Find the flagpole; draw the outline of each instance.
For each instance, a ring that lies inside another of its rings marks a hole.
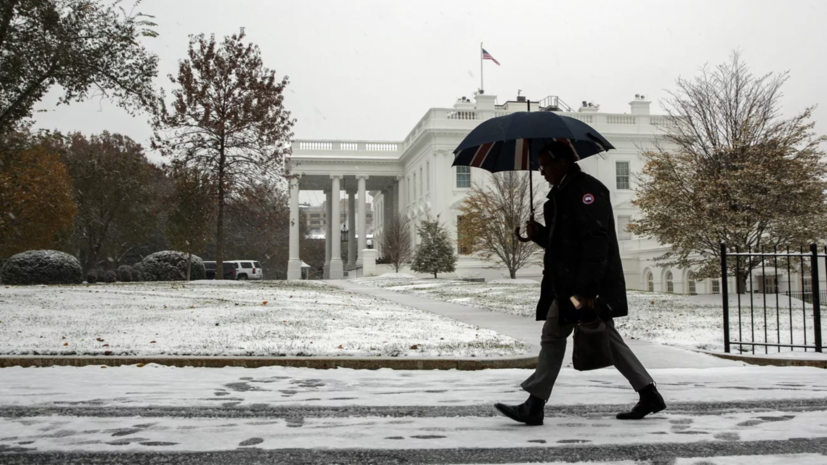
[[[484,92],[483,77],[483,56],[482,58],[483,52],[483,44],[481,41],[479,54],[480,60],[481,76],[481,80],[480,93]]]

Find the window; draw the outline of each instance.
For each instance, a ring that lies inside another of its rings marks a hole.
[[[471,180],[471,174],[469,166],[456,166],[456,188],[470,188]]]
[[[803,277],[802,282],[802,289],[804,293],[812,293],[812,277],[808,276],[809,277]]]
[[[254,267],[253,266],[251,262],[241,262],[241,267],[246,269],[250,269]]]
[[[646,279],[647,283],[647,290],[650,292],[654,292],[654,288],[653,275],[651,272],[649,272]]]
[[[672,272],[668,271],[665,276],[666,282],[666,292],[670,293],[674,292],[673,277]]]
[[[768,294],[772,294],[776,293],[777,289],[777,275],[765,275],[759,282],[760,289],[759,290],[760,293]]]
[[[457,238],[458,254],[463,255],[467,255],[471,253],[466,246],[464,246],[462,242],[465,237],[462,224],[463,216],[459,215],[457,218]]]
[[[320,218],[321,215],[318,213],[313,213],[309,216],[313,219],[317,219]]]
[[[260,264],[258,263],[260,262],[254,262],[253,265],[255,268],[261,268]]]
[[[720,281],[716,279],[717,280],[712,280],[712,293],[715,294],[720,294]]]
[[[617,226],[618,236],[618,240],[631,240],[633,235],[629,232],[627,228],[631,218],[630,216],[618,216]]]
[[[690,271],[687,275],[688,285],[688,290],[689,294],[693,295],[697,295],[696,288],[696,282],[694,278],[694,273]]]
[[[622,190],[620,189],[626,190],[630,189],[630,173],[629,162],[625,162],[618,161],[616,164],[616,175],[617,189]]]

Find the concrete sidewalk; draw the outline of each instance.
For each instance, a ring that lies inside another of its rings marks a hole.
[[[377,287],[362,285],[346,280],[332,280],[327,282],[349,291],[372,296],[438,314],[452,319],[495,331],[522,341],[531,346],[532,355],[539,353],[539,342],[543,323],[532,319],[458,304],[448,303],[408,294],[403,294]],[[650,369],[671,368],[701,368],[746,366],[743,362],[722,359],[708,355],[682,349],[636,340],[626,340],[626,342],[645,366]],[[570,365],[572,345],[570,340],[565,358]]]

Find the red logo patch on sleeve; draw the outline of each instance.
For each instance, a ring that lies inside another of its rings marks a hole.
[[[584,204],[589,205],[593,203],[595,199],[593,195],[589,193],[588,193],[583,196],[582,200]]]

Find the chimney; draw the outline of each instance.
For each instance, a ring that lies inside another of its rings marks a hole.
[[[480,93],[475,94],[476,108],[478,110],[489,110],[493,112],[495,108],[495,104],[496,96]]]
[[[644,95],[640,94],[636,94],[634,100],[629,103],[631,110],[631,114],[636,115],[650,115],[650,103],[652,102],[646,100]]]

